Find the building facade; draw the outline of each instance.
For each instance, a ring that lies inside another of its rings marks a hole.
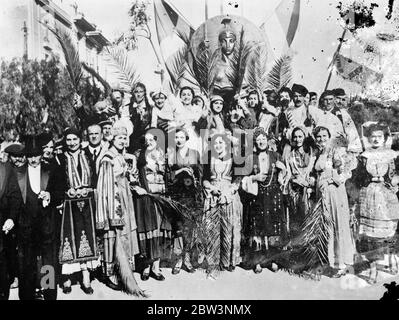
[[[0,13],[0,42],[3,46],[0,50],[0,59],[9,59],[26,55],[30,59],[44,59],[52,54],[58,54],[63,61],[63,55],[62,50],[55,36],[48,30],[47,25],[53,28],[64,28],[68,30],[78,49],[80,60],[86,63],[98,72],[102,74],[106,73],[105,67],[102,61],[101,52],[103,48],[109,44],[108,40],[97,27],[96,25],[86,19],[83,13],[79,12],[79,9],[75,2],[70,0],[20,0],[8,1],[4,1],[4,6]]]

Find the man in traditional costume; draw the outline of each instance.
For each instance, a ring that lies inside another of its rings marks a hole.
[[[320,109],[310,105],[309,108],[309,112],[316,126],[323,126],[329,129],[333,139],[338,139],[343,138],[347,140],[347,151],[354,153],[358,153],[362,152],[362,147],[358,132],[352,119],[348,112],[343,108],[337,108],[335,104],[335,99],[333,91],[328,90],[323,92],[320,98]]]

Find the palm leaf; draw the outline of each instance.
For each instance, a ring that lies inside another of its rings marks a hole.
[[[163,196],[154,194],[148,194],[154,201],[158,203],[161,207],[174,214],[178,216],[176,217],[182,219],[187,219],[192,220],[192,217],[188,214],[187,213],[189,212],[188,208],[177,201],[174,200],[168,197]]]
[[[191,71],[187,62],[188,51],[188,47],[184,46],[177,51],[172,57],[172,63],[171,68],[167,68],[173,84],[173,88],[175,92],[182,87],[183,81],[187,81],[191,85],[195,87],[199,87],[198,83],[194,77],[192,71]]]
[[[46,24],[44,24],[55,36],[60,44],[63,51],[66,64],[66,67],[72,83],[76,91],[77,91],[79,83],[83,73],[82,70],[82,65],[79,58],[79,54],[77,49],[75,45],[70,32],[64,28],[53,28]]]
[[[82,65],[85,70],[102,84],[104,88],[105,92],[105,96],[107,96],[109,95],[111,91],[111,87],[109,83],[97,72],[92,68],[85,63],[83,61]]]
[[[268,75],[267,70],[267,49],[264,44],[257,45],[252,54],[247,66],[247,70],[246,81],[250,84],[252,88],[258,90],[258,92],[264,92],[265,89],[266,91]]]
[[[231,58],[231,62],[229,67],[227,71],[226,70],[226,75],[229,80],[233,85],[235,91],[238,92],[241,90],[245,75],[248,61],[254,48],[253,46],[254,44],[250,42],[245,43],[244,38],[244,30],[242,26],[239,37],[239,43],[238,47],[236,46]]]
[[[119,47],[107,47],[104,53],[104,60],[111,68],[110,72],[111,72],[110,76],[115,78],[118,82],[121,89],[128,92],[134,87],[139,80],[139,76],[135,65],[130,57],[128,52],[125,48]]]
[[[277,92],[283,87],[288,85],[292,78],[292,72],[291,67],[292,57],[288,55],[284,55],[277,60],[269,73],[267,77],[267,83],[271,88]]]
[[[213,86],[215,77],[215,65],[217,60],[215,54],[211,55],[210,50],[208,45],[204,41],[200,43],[196,56],[194,56],[194,52],[190,51],[191,55],[193,55],[193,72],[203,92],[208,94]]]
[[[309,266],[314,266],[318,264],[323,264],[328,262],[328,243],[333,231],[333,221],[327,209],[323,195],[321,196],[316,205],[305,219],[303,229],[305,232],[303,238],[303,245]]]

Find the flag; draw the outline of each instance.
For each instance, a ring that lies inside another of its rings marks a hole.
[[[270,56],[275,59],[278,58],[285,53],[291,46],[296,34],[299,25],[300,9],[301,5],[300,0],[281,0],[280,2],[273,12],[260,27],[265,33],[267,43],[269,44],[271,49]],[[267,32],[272,29],[272,32]]]
[[[288,47],[290,47],[295,36],[298,27],[300,10],[300,0],[283,0],[280,4],[275,11],[277,16],[285,35],[287,41]]]
[[[161,53],[167,70],[172,82],[176,82],[176,72],[175,57],[184,47],[188,45],[190,39],[195,30],[174,7],[165,0],[154,0],[154,10],[155,24]]]
[[[381,82],[384,74],[375,71],[370,68],[342,55],[343,54],[337,54],[334,60],[334,65],[338,74],[344,79],[355,82],[364,87],[372,83]]]

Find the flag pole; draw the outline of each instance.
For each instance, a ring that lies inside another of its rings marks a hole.
[[[326,91],[327,90],[332,76],[333,66],[336,59],[341,49],[342,45],[343,41],[344,43],[344,38],[346,34],[347,30],[345,27],[341,37],[337,48],[335,52],[334,53],[332,60],[329,66],[330,68],[329,76],[328,76],[324,91]]]
[[[209,15],[208,8],[208,0],[205,0],[205,22],[208,20],[208,13]],[[204,29],[205,35],[205,43],[207,46],[208,42],[208,33],[207,24],[205,23],[204,25],[205,31]]]

